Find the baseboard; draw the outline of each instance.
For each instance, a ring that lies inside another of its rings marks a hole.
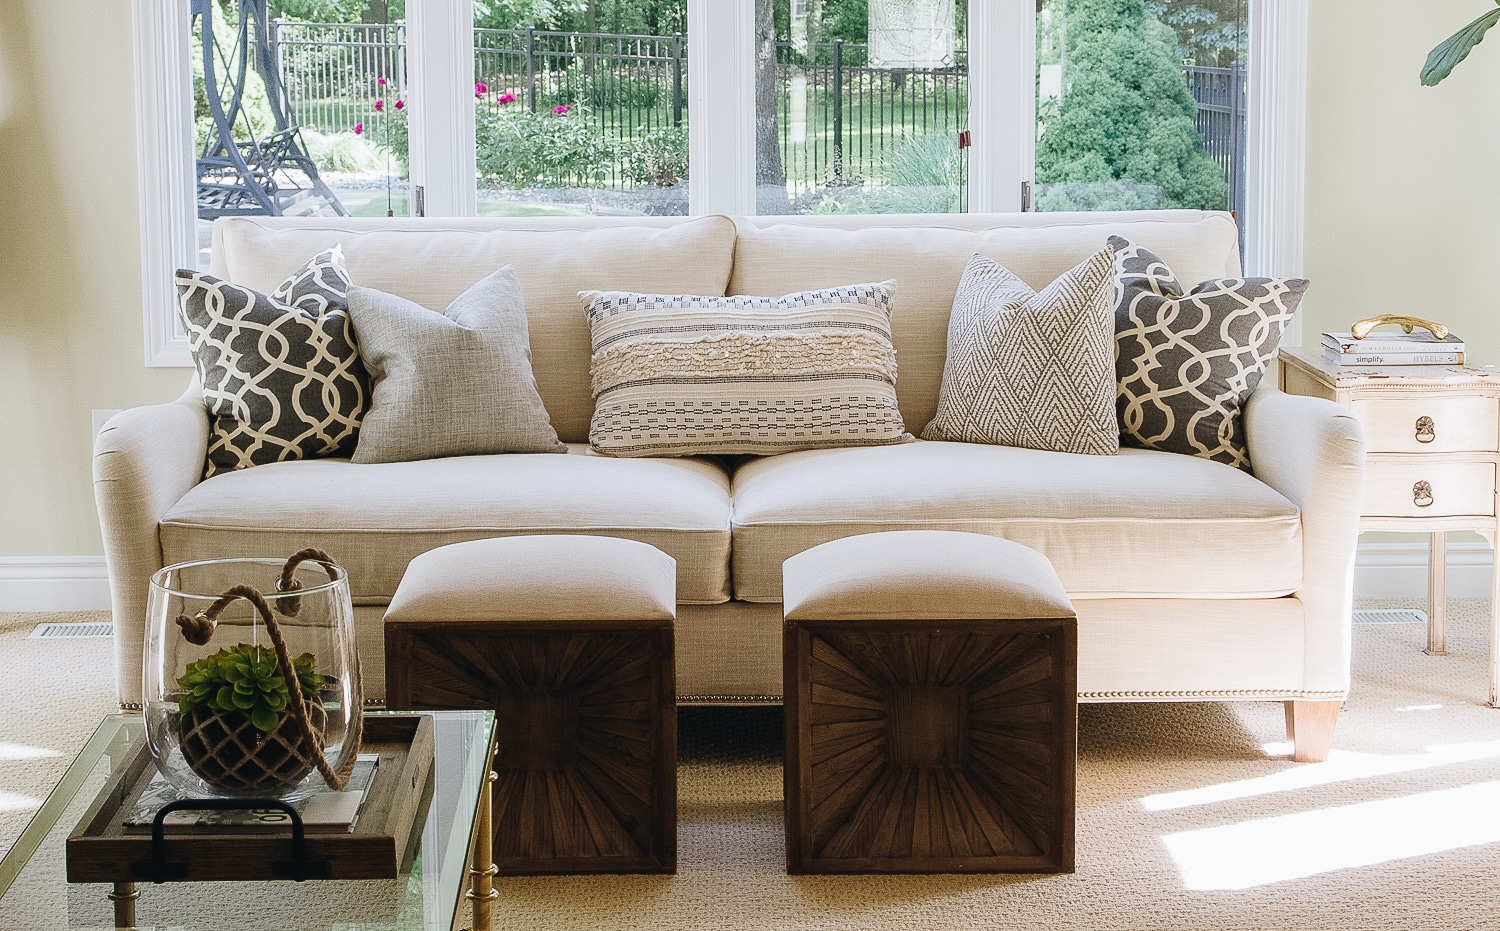
[[[103,556],[76,557],[0,557],[0,612],[23,612],[109,610],[110,604],[106,566]],[[1427,597],[1428,555],[1426,544],[1388,543],[1361,543],[1356,558],[1355,597],[1362,599]],[[1484,543],[1451,543],[1448,548],[1448,591],[1451,598],[1489,598],[1492,553]]]
[[[1354,593],[1356,599],[1391,598],[1426,598],[1428,593],[1428,546],[1424,543],[1360,543],[1357,554]],[[1487,543],[1449,543],[1447,550],[1447,592],[1451,598],[1489,598],[1493,555]]]
[[[41,612],[109,610],[110,602],[107,570],[103,555],[74,557],[0,557],[0,612]]]

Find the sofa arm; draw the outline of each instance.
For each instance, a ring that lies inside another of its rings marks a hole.
[[[109,419],[96,438],[93,461],[94,488],[110,582],[115,648],[117,690],[122,707],[141,702],[143,649],[149,577],[163,565],[158,530],[161,518],[202,477],[208,436],[208,418],[200,395],[192,389],[174,402],[126,410]]]
[[[1311,698],[1343,697],[1349,688],[1353,576],[1363,490],[1365,447],[1359,422],[1344,408],[1328,400],[1285,393],[1264,381],[1246,404],[1244,424],[1250,460],[1255,476],[1295,503],[1302,512],[1303,584],[1297,595],[1304,605],[1306,631],[1304,684]]]

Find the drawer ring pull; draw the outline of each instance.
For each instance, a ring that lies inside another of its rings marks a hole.
[[[1432,443],[1435,439],[1435,421],[1429,416],[1420,416],[1415,423],[1415,439],[1420,443]]]
[[[1415,506],[1424,508],[1432,505],[1434,501],[1434,497],[1432,487],[1430,483],[1426,481],[1418,481],[1413,486],[1413,499]]]

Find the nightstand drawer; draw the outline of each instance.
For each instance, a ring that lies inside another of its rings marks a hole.
[[[1494,398],[1474,397],[1445,397],[1424,399],[1366,399],[1352,401],[1350,408],[1362,427],[1369,452],[1417,452],[1496,451],[1500,446],[1500,408]]]
[[[1373,461],[1366,464],[1364,502],[1361,513],[1367,517],[1414,517],[1491,516],[1495,514],[1495,465],[1487,462],[1429,462],[1414,457],[1411,461]]]

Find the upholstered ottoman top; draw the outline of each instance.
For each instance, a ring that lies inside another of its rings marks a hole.
[[[387,624],[457,621],[540,621],[675,620],[676,598],[676,561],[651,545],[627,539],[587,535],[522,535],[464,542],[438,547],[412,559],[396,590],[384,618]]]
[[[965,619],[1060,618],[1076,614],[1048,559],[1032,549],[1001,538],[967,532],[914,530],[881,532],[846,537],[811,548],[787,559],[783,566],[784,614],[787,620]]]

